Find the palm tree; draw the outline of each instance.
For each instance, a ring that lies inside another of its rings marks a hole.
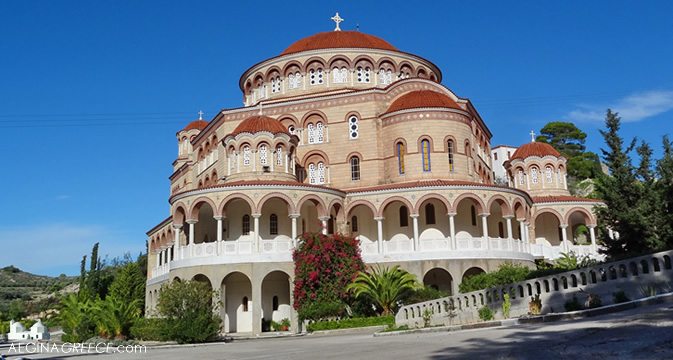
[[[94,306],[94,310],[96,318],[96,325],[100,336],[120,339],[128,337],[131,327],[136,320],[140,317],[141,313],[139,306],[139,299],[129,302],[123,300],[115,296],[108,295],[104,301],[98,300]]]
[[[371,268],[370,272],[360,272],[351,284],[348,285],[347,290],[352,291],[356,297],[364,297],[370,300],[376,307],[382,311],[382,315],[391,315],[397,307],[398,303],[410,292],[418,288],[419,285],[414,275],[396,265],[393,268],[377,266]]]

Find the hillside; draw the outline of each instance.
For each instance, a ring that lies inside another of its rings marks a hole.
[[[70,277],[63,275],[56,277],[32,274],[13,266],[8,266],[0,269],[0,312],[7,312],[12,302],[19,305],[28,314],[40,312],[50,305],[50,303],[56,301],[55,294],[60,292],[66,288],[66,291],[71,290],[73,284],[77,283],[77,277]]]

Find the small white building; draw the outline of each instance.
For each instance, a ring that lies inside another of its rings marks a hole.
[[[517,147],[510,146],[506,145],[499,145],[491,148],[492,168],[494,175],[494,179],[504,179],[506,182],[508,178],[507,172],[504,166],[504,162],[510,159],[511,155],[517,150]]]
[[[36,323],[31,326],[30,330],[26,330],[22,323],[12,320],[10,322],[10,331],[7,335],[8,340],[12,341],[17,340],[50,340],[50,334],[47,327],[38,319]]]

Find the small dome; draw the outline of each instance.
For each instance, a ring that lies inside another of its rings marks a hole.
[[[289,135],[288,129],[283,126],[279,121],[273,118],[266,116],[259,115],[250,117],[242,121],[234,130],[230,135],[235,136],[241,133],[249,133],[253,134],[259,132],[269,132],[273,134],[284,133]]]
[[[188,131],[193,129],[202,130],[208,125],[208,122],[203,120],[195,120],[188,124],[182,131]]]
[[[450,108],[463,110],[455,101],[445,94],[429,90],[419,90],[417,91],[413,91],[401,96],[392,103],[388,109],[387,113],[403,110],[418,108]]]
[[[323,32],[298,40],[283,51],[280,55],[286,55],[306,51],[322,49],[343,48],[359,48],[378,49],[396,51],[399,50],[386,41],[378,37],[357,31],[331,31],[329,32]]]
[[[562,155],[549,144],[541,142],[532,142],[523,145],[518,148],[511,157],[510,160],[519,159],[523,159],[534,156],[540,157],[549,156],[559,157]]]

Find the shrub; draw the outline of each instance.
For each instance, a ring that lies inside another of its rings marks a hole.
[[[576,295],[575,296],[574,294],[572,299],[565,302],[565,310],[568,311],[576,311],[584,309],[582,305],[579,301]]]
[[[542,308],[542,303],[539,294],[534,295],[536,296],[531,297],[531,301],[529,303],[529,314],[532,315],[540,315]]]
[[[165,336],[180,343],[189,343],[204,342],[212,339],[219,333],[221,318],[215,314],[218,304],[213,302],[213,298],[216,293],[206,284],[196,281],[174,281],[162,286],[157,307],[160,315],[166,321]]]
[[[337,234],[331,235],[304,233],[293,253],[293,258],[295,266],[294,289],[294,307],[298,312],[300,319],[307,319],[316,320],[340,316],[345,312],[345,303],[349,296],[346,288],[364,267],[360,252],[360,248],[357,240]],[[314,303],[320,303],[317,307]]]
[[[510,314],[511,304],[510,296],[507,292],[505,295],[504,293],[502,307],[503,316],[505,319],[509,318]]]
[[[271,321],[271,327],[273,331],[288,331],[290,327],[290,320],[286,318],[284,319],[283,319],[279,322]]]
[[[165,341],[169,340],[167,337],[168,329],[166,329],[167,324],[165,320],[160,318],[141,318],[136,320],[136,321],[130,330],[131,337],[138,340],[153,341]]]
[[[493,272],[483,273],[469,277],[463,280],[459,287],[460,292],[463,293],[480,290],[497,286],[509,284],[525,280],[530,271],[531,270],[522,265],[509,263],[505,263],[499,266],[498,270]]]
[[[370,300],[373,305],[375,305],[382,315],[389,315],[394,313],[399,303],[410,293],[419,286],[415,276],[402,269],[397,265],[392,268],[377,266],[366,272],[360,272],[352,283],[348,285],[347,289],[353,292],[356,298],[364,298]]]
[[[409,293],[402,301],[403,305],[418,303],[437,299],[450,296],[447,292],[441,291],[432,287],[428,286],[422,286],[424,287],[419,287]]]
[[[491,308],[487,306],[483,306],[483,307],[479,309],[478,314],[479,312],[479,317],[482,321],[486,321],[493,320],[494,316],[494,312]]]
[[[382,316],[363,318],[349,318],[340,320],[322,321],[311,322],[308,326],[308,331],[332,330],[336,329],[353,328],[372,326],[386,325],[390,327],[395,325],[394,316]]]
[[[429,308],[427,308],[423,311],[422,315],[424,326],[425,327],[429,327],[431,323],[431,320],[433,313]]]
[[[602,302],[600,296],[596,294],[591,294],[590,292],[587,297],[586,304],[585,302],[586,308],[592,309],[590,308],[596,308],[602,306]]]
[[[611,295],[613,295],[613,303],[622,303],[630,301],[629,297],[626,294],[623,290],[622,290],[615,292]]]

